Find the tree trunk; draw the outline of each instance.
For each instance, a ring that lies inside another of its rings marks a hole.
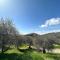
[[[43,48],[43,52],[45,55],[46,51],[45,48]]]
[[[3,46],[2,49],[2,54],[4,51],[3,50]]]
[[[2,38],[2,48],[1,52],[4,53],[4,33],[1,38]]]
[[[4,51],[4,40],[2,40],[2,54]]]
[[[29,49],[31,49],[31,46],[29,44]]]

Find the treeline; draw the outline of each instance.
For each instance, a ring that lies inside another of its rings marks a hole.
[[[30,34],[26,35],[23,35],[19,34],[19,33],[15,26],[11,20],[12,19],[7,18],[3,19],[5,18],[1,18],[0,21],[0,49],[2,53],[6,50],[10,48],[10,46],[14,45],[18,50],[19,48],[22,44],[27,44],[25,45],[29,46],[30,50],[32,47],[32,46],[39,50],[40,50],[41,47],[44,54],[45,52],[46,54],[46,48],[48,51],[51,50],[53,47],[54,49],[54,44],[60,44],[60,38],[58,39],[57,40],[55,36],[54,38],[51,34],[51,36],[47,35],[39,35],[34,33],[29,35]]]

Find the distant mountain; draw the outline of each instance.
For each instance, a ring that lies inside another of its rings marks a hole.
[[[35,33],[32,33],[24,35],[27,36],[33,36],[31,37],[41,36],[39,34]]]
[[[60,32],[55,32],[57,33],[50,33],[42,35],[36,34],[38,33],[33,33],[27,34],[24,36],[29,36],[37,38],[41,38],[39,39],[43,38],[49,40],[53,40],[58,43],[60,44]]]
[[[56,36],[54,37],[60,38],[60,32],[55,32],[57,33],[50,33],[42,35],[35,33],[26,34],[25,36],[30,36],[34,37],[39,36],[51,37]]]

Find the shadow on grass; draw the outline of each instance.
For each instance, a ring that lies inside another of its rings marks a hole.
[[[27,55],[31,57],[31,60],[44,60],[44,58],[40,56],[39,56],[36,54],[32,56],[32,55],[34,51],[37,51],[35,49],[29,48],[28,49],[18,49],[20,52],[23,52],[25,54],[25,57]],[[23,56],[24,56],[24,55]],[[24,57],[23,57],[24,58]],[[25,60],[25,59],[24,60]]]
[[[24,49],[19,49],[19,48],[17,49],[21,52],[27,53],[25,52],[34,52],[32,51],[42,52],[42,50],[30,48]]]
[[[22,54],[18,53],[20,54],[16,53],[10,53],[12,54],[5,53],[1,54],[3,53],[0,53],[0,60],[44,60],[44,55],[43,57],[38,54],[35,54],[31,53],[35,50],[33,49],[17,49],[21,52],[24,52]],[[60,54],[47,53],[45,54],[47,58],[51,58],[55,60],[60,60]],[[33,54],[33,55],[32,56],[32,54]]]
[[[55,60],[60,60],[60,54],[56,53],[58,54],[51,53],[47,53],[46,57],[51,58],[53,58]]]
[[[12,54],[5,53],[1,54],[3,53],[0,53],[0,60],[44,60],[40,55],[39,58],[34,55],[32,56],[31,54],[33,50],[34,49],[17,49],[21,52],[24,52],[22,54],[18,53],[20,54],[16,53],[10,53]]]
[[[19,48],[17,49],[21,52],[25,52],[24,53],[35,51],[31,48],[30,50],[30,48],[26,49],[19,49]]]
[[[9,54],[3,53],[5,54],[0,54],[0,60],[44,60],[42,57],[38,58],[35,57],[34,59],[33,56],[32,56],[28,53],[24,54],[20,54],[12,53],[14,54]]]
[[[0,60],[32,60],[32,57],[30,55],[24,54],[15,54],[17,53],[8,54],[4,53],[6,54],[0,54]]]

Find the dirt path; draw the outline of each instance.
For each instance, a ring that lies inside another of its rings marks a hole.
[[[55,48],[57,49],[53,49],[52,51],[49,52],[54,53],[60,53],[60,49],[59,48]]]
[[[60,49],[58,48],[54,49],[51,51],[54,53],[60,53]]]

